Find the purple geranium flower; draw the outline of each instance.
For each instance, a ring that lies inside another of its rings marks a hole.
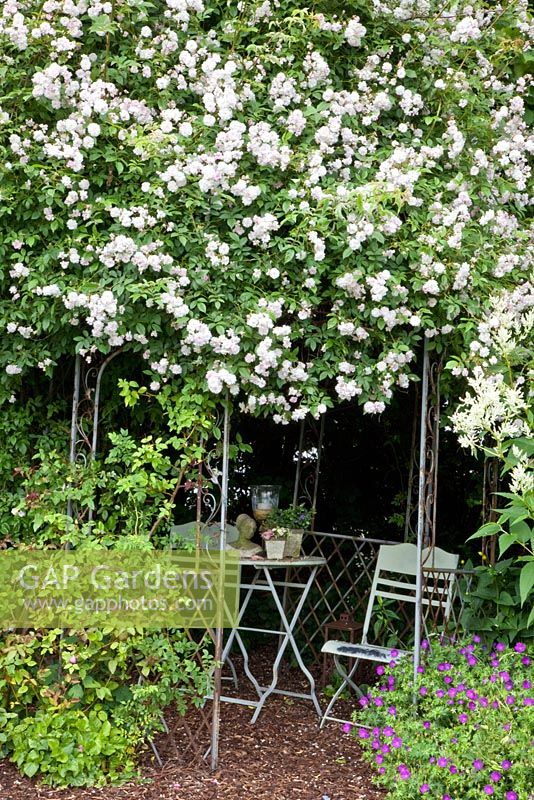
[[[486,795],[493,795],[494,793],[494,788],[490,785],[485,785],[484,787],[484,791]]]
[[[430,786],[428,785],[430,784],[424,783],[420,785],[420,791],[422,794],[427,793],[430,791]]]

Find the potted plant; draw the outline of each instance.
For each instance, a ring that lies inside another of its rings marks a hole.
[[[284,509],[275,509],[268,515],[268,523],[270,528],[281,528],[288,531],[285,537],[285,557],[290,558],[297,558],[300,554],[304,531],[310,528],[313,514],[312,510],[302,505],[297,505]]]
[[[286,541],[289,529],[277,526],[274,526],[261,532],[261,537],[263,538],[265,545],[266,556],[268,559],[279,560],[285,558]]]

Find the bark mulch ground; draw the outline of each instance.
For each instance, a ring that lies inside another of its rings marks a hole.
[[[167,715],[167,722],[178,748],[171,747],[171,738],[163,735],[156,741],[164,764],[159,769],[149,748],[143,756],[140,782],[100,789],[54,789],[43,787],[33,780],[22,778],[10,762],[0,762],[0,800],[142,800],[383,800],[384,794],[371,783],[371,770],[361,758],[358,743],[349,735],[343,733],[339,725],[330,723],[321,731],[311,703],[273,695],[267,702],[256,724],[250,725],[252,710],[245,706],[222,703],[219,768],[213,774],[208,765],[190,754],[180,755],[180,743],[185,741],[180,720]],[[303,687],[298,671],[286,667],[279,686]],[[264,664],[269,662],[258,654]]]

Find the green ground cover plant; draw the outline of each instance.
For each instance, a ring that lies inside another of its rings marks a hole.
[[[183,631],[156,632],[87,630],[82,632],[57,630],[5,634],[0,643],[0,755],[9,757],[26,776],[38,776],[45,783],[60,786],[98,785],[121,782],[136,776],[138,752],[156,732],[163,730],[162,712],[172,702],[180,715],[193,705],[200,706],[209,687],[209,676],[213,661],[208,651],[189,639]]]

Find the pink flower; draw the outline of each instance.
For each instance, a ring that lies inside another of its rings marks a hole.
[[[261,533],[261,537],[266,541],[270,540],[274,538],[274,532],[271,528],[262,532]]]
[[[69,662],[72,664],[76,664],[77,662],[77,657],[74,655],[70,657]]]

